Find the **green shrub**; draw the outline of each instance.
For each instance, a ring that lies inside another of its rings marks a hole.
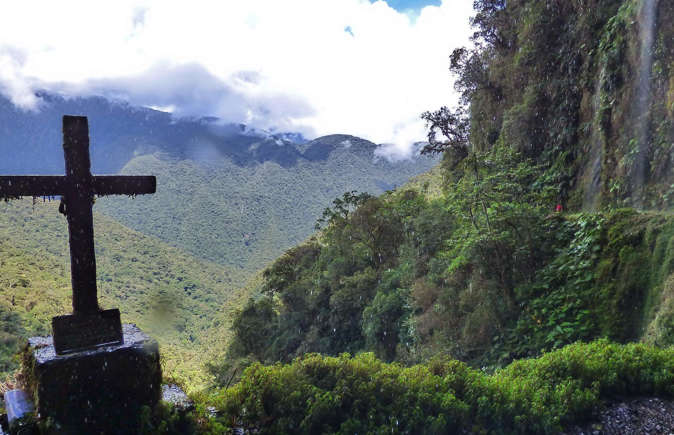
[[[476,432],[501,433],[556,433],[568,425],[589,418],[603,399],[631,394],[674,396],[674,347],[660,349],[642,344],[620,345],[601,340],[586,344],[576,343],[534,359],[520,360],[490,375],[455,360],[436,358],[423,365],[409,367],[381,362],[370,353],[350,357],[347,353],[333,358],[312,354],[295,359],[291,364],[267,366],[255,364],[247,369],[240,383],[216,396],[216,405],[230,424],[265,433],[447,433],[464,429]]]

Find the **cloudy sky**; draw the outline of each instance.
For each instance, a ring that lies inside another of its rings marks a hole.
[[[38,88],[69,95],[103,95],[188,116],[213,116],[270,130],[302,132],[309,137],[333,133],[350,133],[381,143],[394,143],[403,151],[409,143],[426,138],[420,112],[455,103],[448,57],[453,48],[467,44],[472,0],[219,0],[191,0],[39,1],[4,2],[0,16],[0,92],[26,110],[40,110],[34,91]]]

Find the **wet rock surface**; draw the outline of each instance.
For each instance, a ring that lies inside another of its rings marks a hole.
[[[159,360],[158,343],[134,325],[123,325],[124,343],[120,345],[105,346],[63,355],[56,355],[51,337],[35,337],[30,339],[24,363],[27,371],[24,375],[30,395],[35,399],[37,410],[42,418],[50,417],[57,433],[116,433],[123,434],[136,432],[143,406],[153,407],[159,400],[161,395],[161,370]]]
[[[54,348],[52,336],[42,337],[32,337],[28,339],[29,345],[33,352],[38,364],[49,363],[53,361],[81,358],[90,355],[100,354],[102,352],[110,352],[137,347],[154,340],[141,331],[135,324],[125,324],[122,326],[123,334],[123,343],[107,346],[103,346],[62,355],[57,355]]]
[[[642,397],[619,400],[607,404],[594,421],[585,425],[573,427],[565,433],[569,435],[611,435],[615,434],[674,435],[674,400],[668,400],[656,398],[646,398]]]

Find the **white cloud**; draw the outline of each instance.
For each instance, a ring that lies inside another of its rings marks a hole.
[[[37,102],[31,91],[37,87],[68,93],[117,95],[139,105],[171,108],[178,115],[211,115],[261,128],[298,131],[310,134],[348,133],[375,141],[395,144],[398,151],[404,153],[409,143],[426,138],[420,112],[455,102],[447,61],[452,48],[466,44],[472,0],[443,0],[442,5],[425,7],[414,16],[391,9],[384,1],[350,0],[261,0],[231,1],[117,0],[113,2],[94,2],[89,0],[39,1],[24,0],[5,4],[0,19],[0,91],[24,108],[34,107]]]
[[[37,110],[39,101],[32,91],[32,87],[28,80],[21,72],[22,65],[24,61],[24,57],[22,53],[10,47],[4,47],[0,46],[0,93],[8,97],[17,106],[25,110]]]

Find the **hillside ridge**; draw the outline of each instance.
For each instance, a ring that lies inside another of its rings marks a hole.
[[[101,305],[106,308],[120,308],[123,322],[135,323],[159,340],[164,360],[164,375],[177,377],[196,385],[203,385],[207,378],[202,367],[203,361],[196,357],[224,345],[228,335],[229,313],[242,303],[243,294],[241,288],[247,279],[241,273],[191,256],[154,238],[132,230],[95,211],[94,223],[97,264],[97,281]],[[58,212],[58,202],[25,199],[0,203],[0,328],[5,345],[0,356],[0,370],[4,376],[17,367],[12,355],[28,336],[49,334],[50,317],[71,312],[71,294],[67,226],[63,217]],[[216,338],[210,332],[211,328],[225,328]]]

